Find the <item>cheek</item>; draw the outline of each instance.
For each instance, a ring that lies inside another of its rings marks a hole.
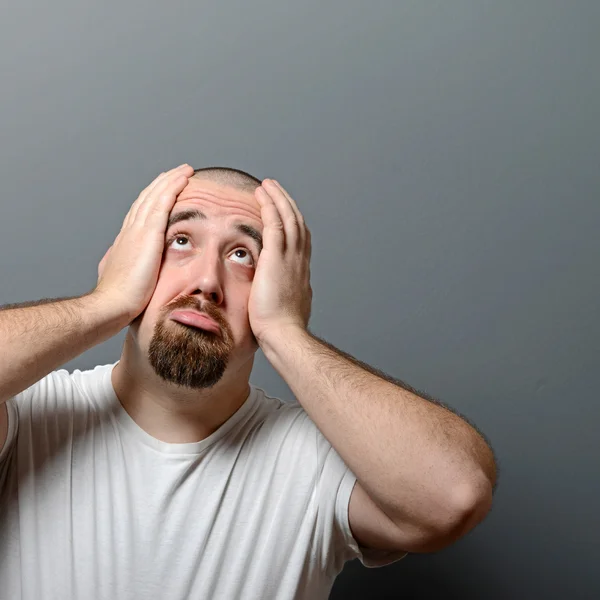
[[[232,317],[235,322],[235,327],[239,330],[246,330],[249,326],[249,320],[248,315],[247,304],[238,304],[235,306],[230,307],[230,313]]]
[[[241,292],[235,299],[235,303],[229,303],[227,314],[230,321],[230,325],[234,332],[235,337],[239,340],[247,338],[251,330],[249,321],[247,299]]]
[[[136,320],[137,329],[140,330],[139,335],[144,338],[152,336],[156,324],[165,305],[172,301],[174,296],[169,296],[169,288],[165,279],[159,279],[147,306],[141,314]]]
[[[185,291],[185,280],[180,272],[177,278],[178,273],[172,271],[171,269],[166,268],[161,270],[154,290],[146,309],[149,312],[156,318],[162,309]]]

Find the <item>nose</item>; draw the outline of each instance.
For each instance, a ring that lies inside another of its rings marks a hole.
[[[223,302],[222,266],[218,252],[214,249],[205,248],[202,253],[193,259],[189,265],[189,278],[190,286],[189,295],[196,296],[201,296],[209,302],[219,305]]]

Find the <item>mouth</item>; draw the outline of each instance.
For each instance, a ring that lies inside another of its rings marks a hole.
[[[170,319],[179,323],[199,329],[212,332],[217,334],[221,333],[220,327],[214,320],[209,317],[190,310],[177,310],[170,314]]]

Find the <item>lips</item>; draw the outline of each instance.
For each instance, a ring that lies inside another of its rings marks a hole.
[[[186,325],[213,332],[219,334],[220,332],[220,327],[215,321],[206,315],[189,310],[177,310],[171,313],[170,318],[173,320]]]

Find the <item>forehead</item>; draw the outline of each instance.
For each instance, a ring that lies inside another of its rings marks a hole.
[[[240,190],[232,186],[226,185],[203,179],[191,178],[188,184],[178,196],[171,213],[174,214],[184,209],[199,208],[209,217],[213,215],[223,217],[229,216],[252,220],[262,227],[261,213],[260,206],[256,200],[253,192]]]

